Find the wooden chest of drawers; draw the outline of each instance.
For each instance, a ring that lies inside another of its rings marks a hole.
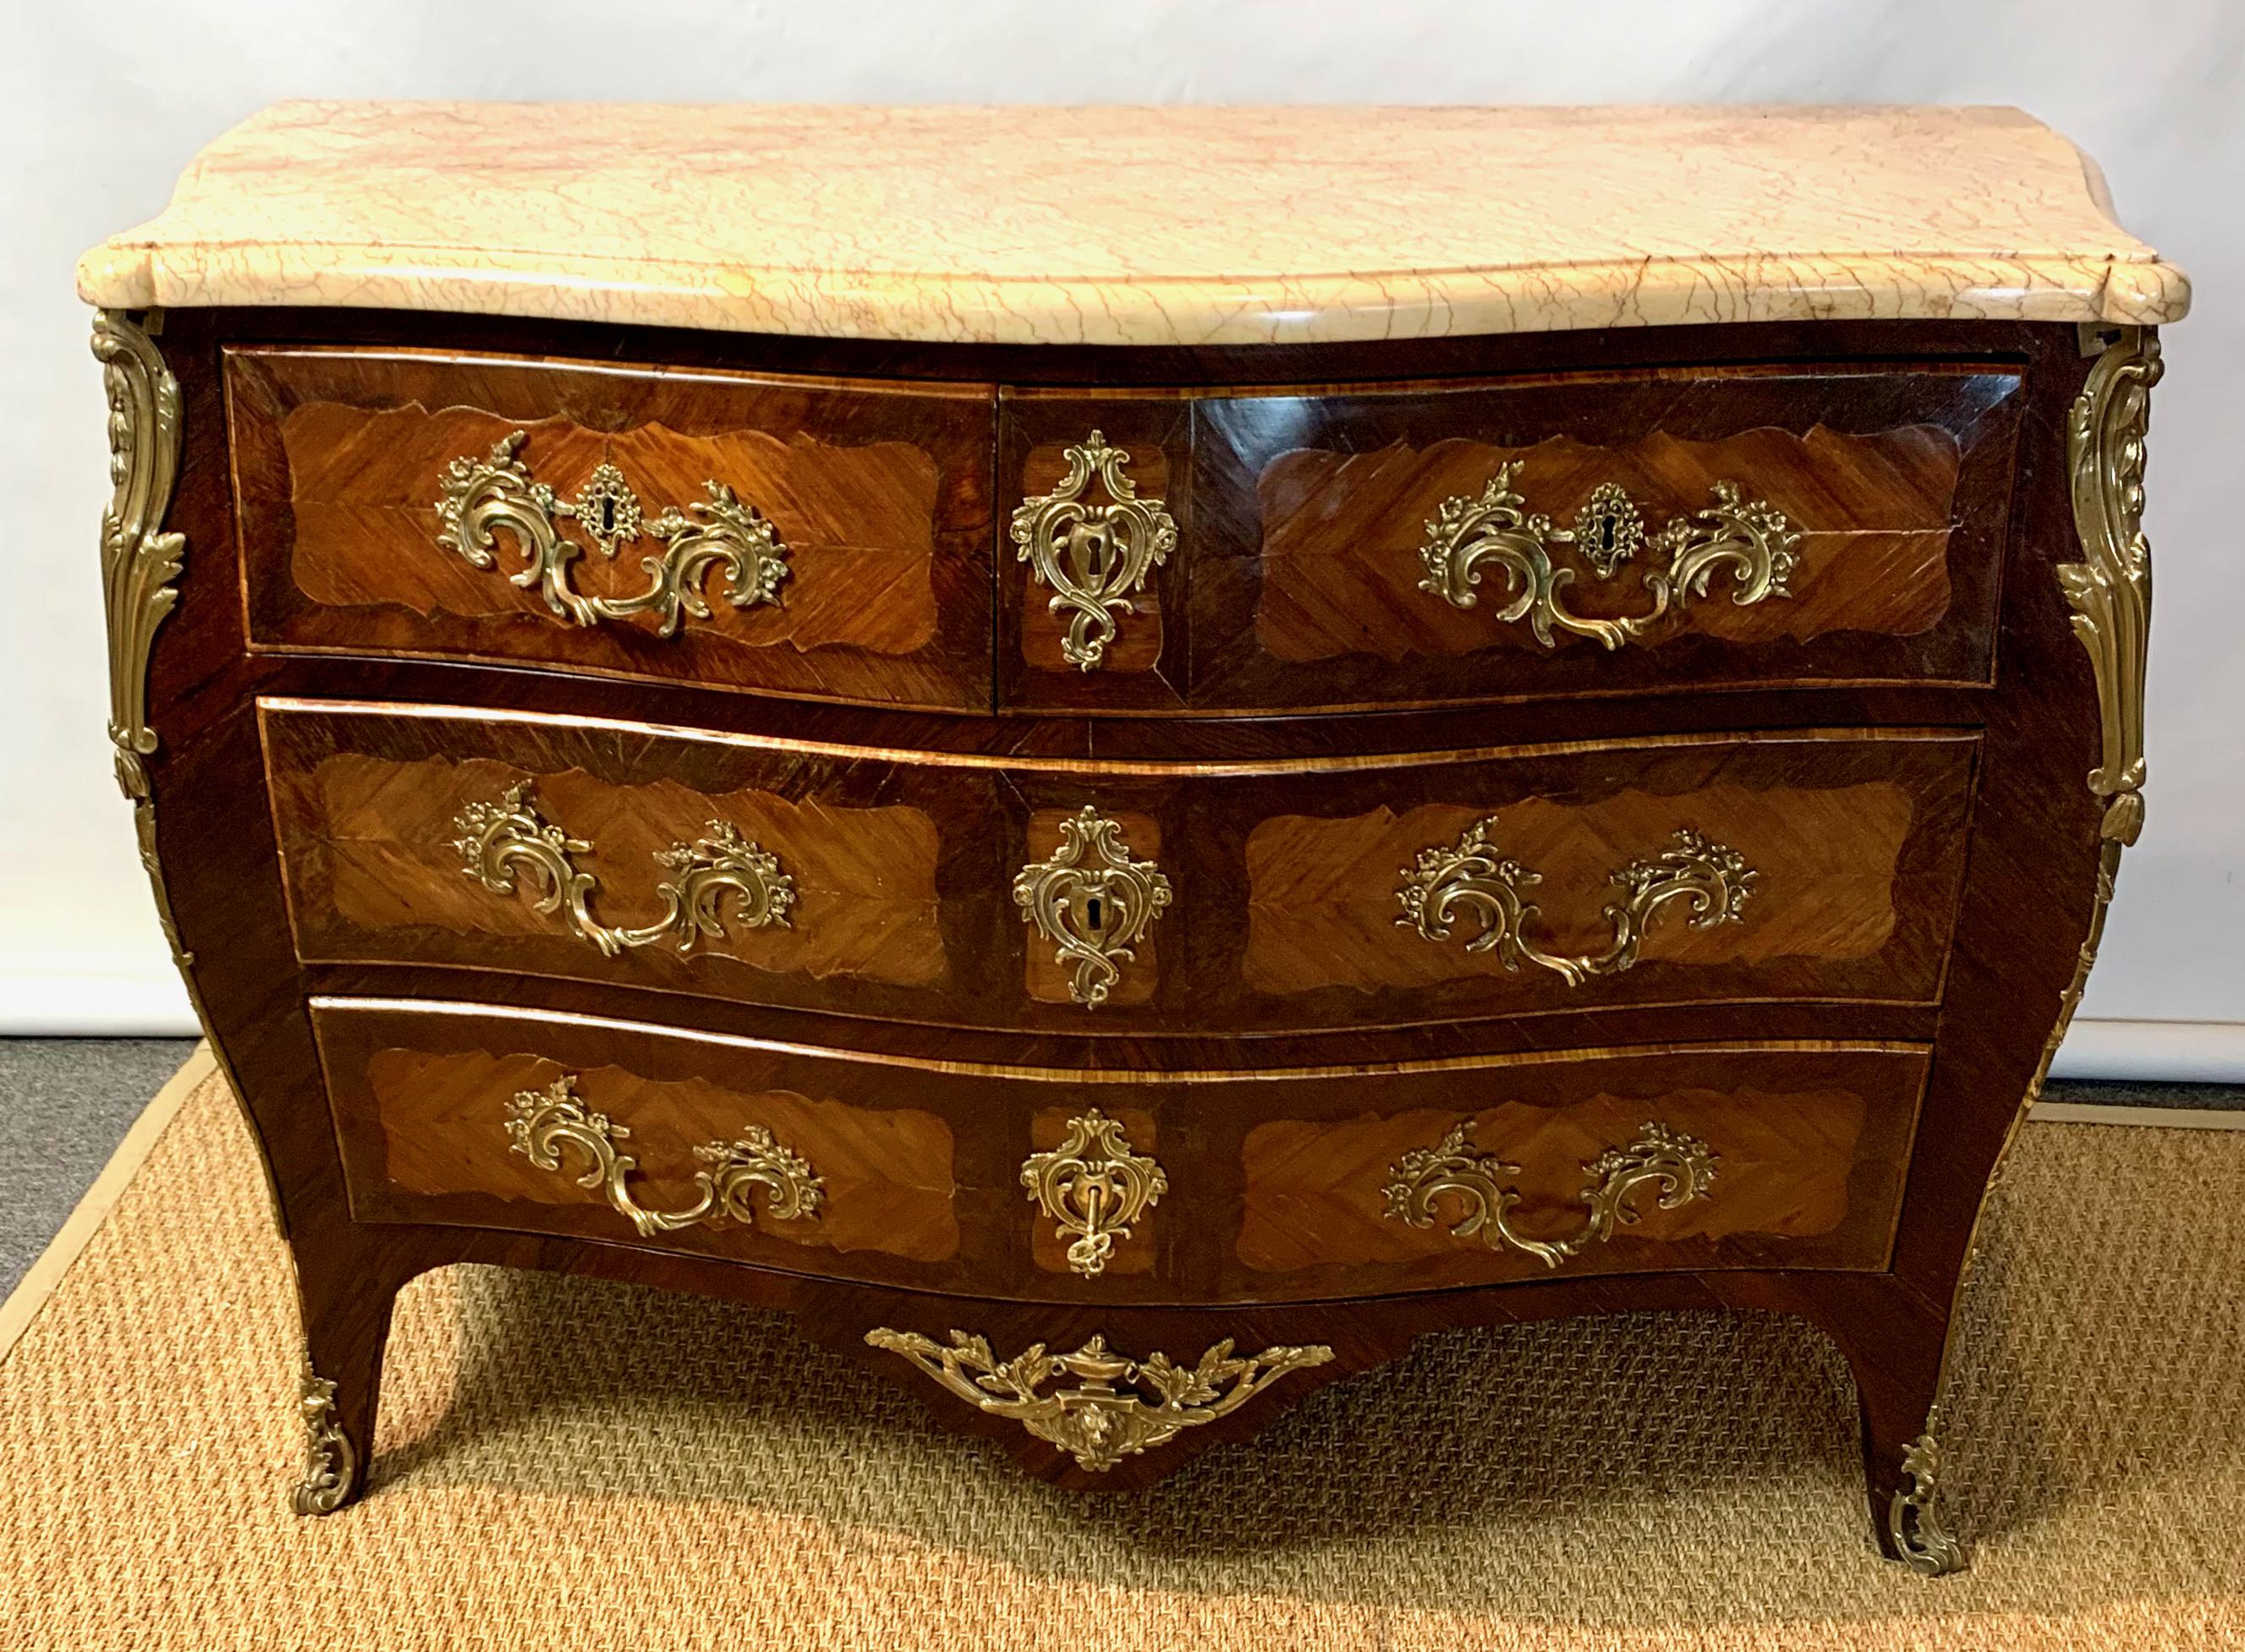
[[[919,114],[858,208],[897,251],[872,271],[841,262],[846,229],[797,223],[770,262],[687,227],[787,216],[757,157],[840,155],[856,114],[449,111],[437,154],[422,111],[287,105],[220,141],[159,223],[91,254],[81,273],[110,389],[116,496],[105,531],[118,765],[179,959],[266,1157],[306,1317],[307,1512],[331,1512],[363,1490],[390,1298],[417,1271],[464,1260],[595,1272],[776,1304],[1062,1484],[1138,1485],[1440,1326],[1624,1308],[1727,1305],[1806,1315],[1855,1368],[1879,1541],[1928,1572],[1959,1563],[1936,1502],[1943,1344],[1985,1189],[2086,980],[2121,849],[2141,825],[2145,402],[2182,278],[2110,225],[2062,139],[2003,112],[1830,112],[1752,121],[1618,111],[1607,132],[1522,112],[1162,115],[1133,143],[1204,158],[1161,202],[1018,216],[1010,188],[1088,155],[1095,126],[975,112]],[[1841,152],[1882,157],[1855,192],[1883,258],[1797,209],[1740,207],[1698,246],[1626,257],[1599,227],[1648,204],[1630,157],[1703,141],[1715,195],[1781,163],[1821,200]],[[1604,217],[1551,195],[1491,226],[1428,201],[1414,229],[1391,209],[1433,167],[1579,176]],[[1369,146],[1289,225],[1208,261],[1278,157],[1333,161]],[[546,226],[506,157],[539,151],[583,173],[575,224]],[[287,200],[259,200],[276,159],[307,169]],[[381,218],[411,195],[427,257]],[[627,186],[691,181],[649,219]],[[1390,252],[1411,281],[1336,275]]]

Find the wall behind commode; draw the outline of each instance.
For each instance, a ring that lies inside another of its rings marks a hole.
[[[2168,375],[2155,396],[2148,520],[2159,578],[2151,668],[2149,827],[2126,863],[2100,965],[2060,1071],[2245,1079],[2245,658],[2238,477],[2245,354],[2245,6],[2213,0],[2123,7],[2080,0],[1957,3],[1730,0],[1567,7],[1428,0],[1056,6],[1041,0],[932,5],[899,0],[437,4],[397,0],[57,7],[12,1],[0,77],[7,253],[0,255],[0,522],[5,528],[0,659],[0,1032],[178,1031],[193,1024],[156,924],[105,748],[106,667],[95,546],[107,470],[101,393],[71,267],[84,247],[155,213],[195,149],[271,99],[307,96],[721,101],[1401,102],[1913,101],[2019,104],[2100,158],[2127,225],[2193,274],[2196,311],[2167,335]]]

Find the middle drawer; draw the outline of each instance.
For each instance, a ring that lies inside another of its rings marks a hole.
[[[1578,745],[1224,766],[923,756],[592,719],[268,699],[260,714],[298,954],[307,962],[437,965],[596,981],[923,1024],[1080,1033],[1271,1033],[1426,1023],[1618,1005],[1783,1000],[1929,1004],[1937,1000],[1960,878],[1977,737],[1954,730],[1836,730],[1662,737]]]

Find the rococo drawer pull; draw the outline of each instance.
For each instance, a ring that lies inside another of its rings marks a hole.
[[[1479,917],[1482,931],[1464,944],[1469,953],[1496,950],[1506,969],[1516,972],[1523,959],[1555,972],[1571,987],[1591,977],[1619,973],[1637,963],[1646,931],[1658,909],[1674,900],[1688,904],[1687,926],[1702,930],[1740,920],[1758,875],[1736,851],[1687,828],[1676,830],[1670,847],[1653,858],[1635,860],[1609,877],[1623,894],[1603,910],[1614,931],[1611,944],[1599,955],[1563,956],[1543,952],[1524,936],[1525,926],[1540,911],[1526,894],[1541,881],[1540,875],[1501,855],[1491,840],[1499,819],[1492,814],[1468,828],[1455,845],[1421,850],[1414,867],[1403,868],[1395,897],[1404,911],[1395,921],[1431,942],[1448,942],[1461,909]]]
[[[656,853],[655,859],[674,875],[656,884],[665,909],[656,922],[634,929],[602,925],[588,910],[600,880],[575,865],[573,856],[592,852],[591,843],[574,838],[539,815],[530,781],[513,784],[497,802],[471,803],[452,823],[466,875],[497,894],[514,892],[519,871],[526,868],[539,889],[534,910],[542,914],[560,912],[566,927],[609,957],[672,937],[682,951],[691,951],[700,938],[725,939],[724,901],[729,894],[736,897],[737,924],[743,929],[790,925],[788,912],[795,899],[793,878],[780,869],[778,859],[725,821],[711,821],[702,838]]]
[[[1061,823],[1061,843],[1049,859],[1024,865],[1014,880],[1013,892],[1025,919],[1055,945],[1058,963],[1075,962],[1069,995],[1079,1005],[1094,1008],[1105,1002],[1121,975],[1121,965],[1136,958],[1131,945],[1172,901],[1171,884],[1154,862],[1133,860],[1122,837],[1122,826],[1086,804],[1075,816]]]
[[[1739,484],[1725,479],[1713,484],[1714,504],[1691,518],[1679,517],[1648,536],[1639,508],[1618,484],[1601,484],[1584,502],[1572,529],[1557,529],[1547,516],[1525,512],[1523,497],[1510,488],[1522,462],[1503,464],[1478,496],[1457,495],[1441,503],[1419,555],[1426,573],[1419,586],[1463,610],[1476,606],[1482,566],[1494,563],[1506,576],[1506,605],[1497,617],[1506,624],[1526,618],[1537,641],[1554,647],[1553,627],[1595,639],[1610,650],[1647,635],[1668,613],[1706,595],[1713,573],[1726,565],[1733,574],[1734,604],[1742,607],[1791,593],[1784,584],[1795,567],[1800,534],[1767,502],[1744,500]],[[1666,559],[1665,567],[1649,570],[1643,579],[1652,605],[1643,613],[1611,619],[1574,614],[1561,598],[1577,570],[1554,565],[1550,553],[1553,546],[1577,546],[1602,581],[1645,547]]]
[[[1169,1189],[1165,1174],[1154,1159],[1133,1152],[1119,1123],[1095,1108],[1068,1121],[1065,1138],[1055,1149],[1032,1154],[1023,1164],[1020,1181],[1044,1215],[1056,1223],[1061,1236],[1072,1237],[1066,1256],[1072,1270],[1089,1277],[1102,1272],[1117,1239],[1128,1237],[1136,1221]]]
[[[1329,1345],[1272,1346],[1251,1357],[1234,1357],[1231,1338],[1208,1348],[1195,1365],[1182,1365],[1159,1351],[1141,1362],[1116,1354],[1096,1335],[1073,1353],[1053,1355],[1037,1343],[1010,1360],[998,1361],[985,1337],[953,1330],[948,1348],[922,1335],[881,1327],[865,1334],[869,1345],[899,1354],[954,1394],[986,1412],[1018,1421],[1028,1433],[1070,1453],[1081,1468],[1098,1473],[1113,1469],[1122,1459],[1168,1443],[1186,1428],[1222,1418],[1282,1376],[1333,1359]],[[1081,1378],[1080,1385],[1046,1389],[1058,1374]]]
[[[1455,1127],[1435,1148],[1410,1150],[1391,1169],[1392,1181],[1383,1188],[1387,1215],[1421,1229],[1434,1225],[1435,1200],[1452,1195],[1464,1206],[1464,1216],[1448,1229],[1455,1237],[1479,1236],[1490,1250],[1516,1247],[1555,1269],[1593,1244],[1611,1238],[1617,1224],[1634,1224],[1640,1214],[1630,1201],[1644,1187],[1658,1188],[1657,1209],[1670,1211],[1708,1195],[1719,1160],[1706,1143],[1658,1122],[1647,1122],[1629,1147],[1608,1151],[1584,1168],[1588,1179],[1580,1197],[1590,1211],[1579,1231],[1563,1239],[1545,1242],[1523,1235],[1511,1225],[1510,1215],[1521,1195],[1502,1179],[1519,1175],[1522,1168],[1472,1149],[1467,1141],[1470,1121]]]
[[[1177,525],[1160,498],[1138,498],[1134,483],[1122,473],[1130,456],[1092,430],[1085,443],[1064,449],[1068,473],[1053,492],[1025,498],[1012,515],[1009,535],[1018,548],[1017,560],[1030,563],[1036,579],[1055,592],[1048,604],[1050,613],[1070,616],[1061,647],[1062,659],[1088,673],[1102,665],[1107,644],[1118,634],[1117,617],[1136,612],[1129,595],[1142,589],[1151,569],[1163,564],[1178,540]],[[1111,503],[1085,505],[1083,497],[1095,473]]]
[[[587,1108],[575,1093],[574,1075],[564,1075],[543,1091],[520,1091],[512,1099],[505,1124],[512,1152],[522,1153],[539,1170],[562,1172],[561,1147],[574,1147],[590,1166],[577,1185],[601,1192],[642,1237],[729,1219],[752,1225],[751,1192],[763,1188],[770,1219],[784,1221],[816,1215],[824,1199],[824,1185],[805,1160],[786,1148],[763,1126],[748,1125],[737,1139],[695,1147],[695,1156],[711,1167],[695,1175],[702,1195],[692,1207],[671,1212],[640,1206],[626,1184],[638,1161],[615,1145],[629,1138],[628,1129]]]
[[[775,601],[778,584],[788,575],[787,552],[770,522],[718,481],[705,482],[708,499],[689,504],[688,514],[669,507],[651,520],[620,471],[611,464],[597,465],[573,503],[561,500],[550,485],[534,481],[517,453],[526,435],[519,430],[500,439],[486,458],[460,457],[451,461],[437,508],[443,527],[437,542],[482,571],[495,566],[493,529],[505,529],[516,538],[526,565],[510,581],[539,592],[553,613],[580,626],[651,613],[659,618],[658,635],[674,635],[684,615],[707,620],[712,613],[702,588],[713,569],[722,571],[725,599],[740,609]],[[641,559],[650,583],[639,595],[613,599],[584,596],[570,584],[569,565],[585,549],[556,526],[562,518],[578,521],[604,559],[613,559],[621,546],[649,536],[663,544],[662,554]]]

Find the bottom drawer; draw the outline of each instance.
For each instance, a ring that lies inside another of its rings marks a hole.
[[[1306,1067],[1254,1072],[1096,1073],[905,1060],[586,1017],[438,1002],[317,999],[312,1006],[356,1218],[468,1225],[658,1247],[797,1272],[1026,1300],[1206,1303],[1345,1297],[1578,1274],[1753,1268],[1885,1269],[1930,1056],[1921,1045],[1845,1043],[1647,1046],[1448,1060],[1373,1070]]]

